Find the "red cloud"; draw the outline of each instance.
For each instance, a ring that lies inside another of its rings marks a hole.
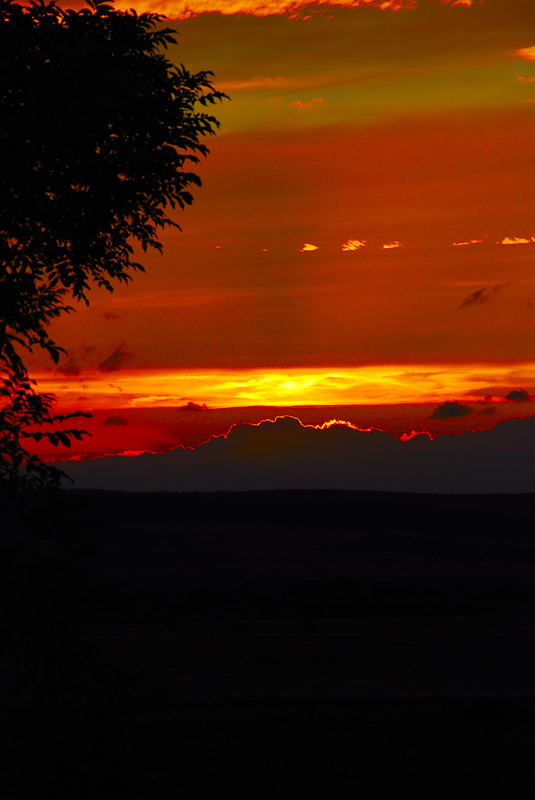
[[[308,108],[325,103],[325,99],[321,97],[317,97],[307,101],[295,100],[289,104],[300,109]]]
[[[455,241],[451,243],[452,246],[457,247],[461,247],[479,244],[480,242],[481,244],[483,240],[479,239],[470,239],[472,240],[460,241]]]
[[[524,58],[524,59],[534,61],[535,59],[535,45],[527,47],[518,49],[515,53],[515,55]]]

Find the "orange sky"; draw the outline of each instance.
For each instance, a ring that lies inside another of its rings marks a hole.
[[[530,0],[379,2],[248,2],[244,0],[193,0],[187,3],[126,3],[126,7],[164,11],[178,19],[179,43],[169,55],[193,69],[214,69],[216,85],[233,98],[216,110],[223,124],[201,169],[203,184],[192,207],[178,217],[183,231],[163,234],[164,254],[146,257],[147,273],[111,294],[94,290],[91,307],[59,320],[52,333],[70,352],[55,373],[40,355],[31,363],[64,405],[139,409],[139,397],[154,398],[154,406],[192,401],[228,407],[246,405],[239,393],[209,377],[219,370],[252,370],[258,382],[247,403],[272,405],[437,402],[460,399],[473,389],[494,385],[502,399],[510,389],[535,387],[535,200],[534,196],[535,4]],[[371,369],[367,383],[354,380],[343,400],[320,380],[296,395],[265,379],[289,369],[322,376],[363,367]],[[421,382],[390,384],[384,375],[414,371],[441,373],[433,393]],[[461,376],[474,375],[475,366],[486,379],[469,387]],[[186,382],[193,369],[205,376],[204,383]],[[162,390],[163,375],[173,375],[170,391]]]

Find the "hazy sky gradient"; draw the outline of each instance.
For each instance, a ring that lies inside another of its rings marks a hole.
[[[165,4],[125,3],[125,7],[160,9],[178,18],[179,42],[169,55],[193,70],[213,69],[216,85],[233,97],[215,110],[223,125],[201,170],[203,188],[197,191],[193,207],[176,217],[184,230],[163,235],[164,255],[147,257],[148,272],[111,295],[95,290],[91,308],[60,320],[53,332],[69,349],[76,368],[69,379],[75,383],[116,350],[123,354],[112,382],[119,386],[122,368],[146,380],[146,396],[150,395],[153,370],[307,368],[370,366],[483,363],[501,365],[535,362],[535,202],[534,198],[535,4],[530,0],[487,0],[470,4],[424,0],[398,12],[381,3],[236,3],[209,1]],[[342,249],[349,240],[365,243],[353,251]],[[361,402],[357,391],[349,402]]]

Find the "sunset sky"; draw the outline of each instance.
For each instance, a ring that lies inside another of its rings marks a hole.
[[[535,414],[535,186],[535,3],[531,0],[408,0],[304,3],[281,0],[191,0],[187,3],[126,2],[124,7],[166,13],[179,32],[179,44],[169,51],[170,58],[194,71],[213,69],[215,86],[232,97],[215,110],[222,125],[200,170],[203,183],[191,208],[176,217],[183,230],[163,234],[164,254],[143,257],[148,272],[111,294],[94,289],[90,306],[60,320],[51,333],[69,352],[56,370],[37,354],[31,364],[41,389],[55,392],[61,407],[97,411],[90,426],[96,437],[84,452],[161,448],[195,441],[242,418],[261,419],[267,408],[315,407],[299,416],[318,423],[336,414],[362,425],[382,425],[398,435],[416,425],[439,433],[444,422],[467,428],[489,427],[501,418]]]

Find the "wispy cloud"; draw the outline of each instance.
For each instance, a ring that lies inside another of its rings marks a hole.
[[[399,77],[400,71],[389,68],[368,65],[364,67],[360,66],[343,73],[322,73],[318,74],[310,73],[298,75],[262,75],[258,74],[234,79],[218,79],[217,83],[218,89],[229,93],[263,91],[272,93],[277,97],[309,89],[319,90],[331,87],[338,87],[356,84],[366,84],[384,81],[389,81]],[[407,68],[407,74],[414,71]]]
[[[381,248],[385,250],[394,249],[399,248],[403,246],[400,241],[395,240],[397,241],[392,241],[381,245]]]
[[[206,13],[217,13],[227,16],[239,14],[245,14],[260,17],[279,15],[285,15],[295,18],[308,19],[314,7],[343,7],[350,8],[371,7],[384,11],[399,11],[417,7],[417,0],[316,0],[312,3],[308,0],[177,0],[128,0],[117,3],[117,7],[126,9],[133,8],[139,12],[156,12],[167,16],[173,19],[186,19]]]
[[[253,77],[237,80],[218,81],[218,87],[223,91],[229,92],[263,90],[295,91],[296,90],[321,85],[325,79],[321,77],[271,76],[253,76]]]
[[[475,245],[483,242],[483,240],[479,239],[470,239],[472,240],[460,241],[455,241],[450,244],[455,247],[462,247],[466,246]]]
[[[515,53],[515,55],[531,61],[535,61],[535,45],[527,47],[518,49]]]
[[[319,248],[318,246],[311,243],[304,243],[300,249],[299,248],[299,252],[303,253],[306,252],[310,252],[318,250]]]
[[[296,107],[300,109],[305,109],[312,108],[316,107],[325,103],[325,99],[322,97],[316,97],[306,101],[296,100],[291,102],[290,105]]]

